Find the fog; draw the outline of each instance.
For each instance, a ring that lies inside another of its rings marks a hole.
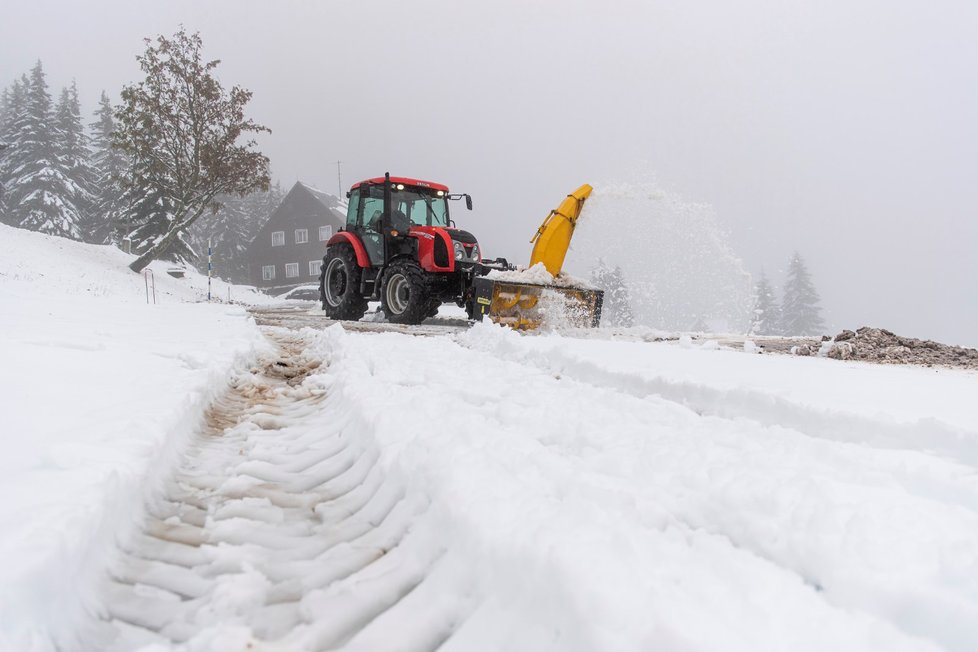
[[[653,177],[664,190],[691,203],[709,204],[745,269],[756,276],[763,268],[777,286],[793,251],[802,253],[820,293],[829,329],[881,326],[902,334],[978,346],[978,221],[978,5],[969,2],[789,1],[658,3],[631,1],[501,0],[473,5],[436,0],[401,2],[211,0],[207,2],[35,1],[6,6],[0,29],[0,84],[6,86],[41,58],[53,91],[75,78],[89,114],[103,88],[116,98],[122,85],[139,77],[135,59],[148,35],[171,34],[181,25],[201,32],[207,56],[221,59],[220,78],[254,91],[250,115],[273,130],[260,143],[284,187],[300,179],[335,194],[340,160],[343,186],[385,172],[437,180],[474,197],[475,211],[455,214],[456,222],[478,235],[488,253],[526,262],[530,236],[551,207],[584,181],[599,188]],[[630,271],[657,248],[642,244],[657,234],[614,219],[605,209],[602,228],[617,232]]]

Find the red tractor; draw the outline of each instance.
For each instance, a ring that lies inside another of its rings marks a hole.
[[[416,325],[436,314],[441,303],[453,302],[466,308],[470,318],[475,314],[473,280],[494,268],[507,269],[505,261],[483,263],[478,241],[469,232],[456,228],[450,216],[449,201],[465,199],[468,210],[473,206],[468,194],[451,194],[444,184],[387,175],[355,183],[347,195],[349,201],[346,226],[328,241],[320,276],[320,294],[326,317],[339,320],[358,320],[365,314],[368,300],[379,300],[388,322]]]

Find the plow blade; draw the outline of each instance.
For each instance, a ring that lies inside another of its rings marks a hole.
[[[536,329],[542,324],[591,328],[599,325],[603,296],[603,291],[523,283],[478,277],[474,280],[475,294],[475,318],[481,320],[487,317],[494,322],[520,330]]]

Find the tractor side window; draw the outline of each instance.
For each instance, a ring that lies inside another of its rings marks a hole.
[[[373,231],[382,216],[384,208],[384,201],[382,196],[378,197],[368,197],[363,198],[362,225],[368,231]]]
[[[353,229],[357,223],[357,212],[359,205],[360,192],[359,188],[351,192],[348,205],[348,211],[346,221],[347,230]]]

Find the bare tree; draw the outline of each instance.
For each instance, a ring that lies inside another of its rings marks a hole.
[[[154,259],[165,255],[187,229],[208,209],[218,209],[217,196],[232,194],[243,195],[256,190],[267,190],[269,183],[268,158],[254,149],[255,140],[239,141],[247,135],[271,131],[244,116],[244,107],[251,100],[252,92],[235,86],[227,93],[213,74],[220,60],[206,62],[201,59],[202,42],[198,33],[189,34],[182,28],[171,38],[146,39],[146,52],[136,58],[146,76],[142,82],[123,88],[113,143],[132,160],[123,182],[130,196],[143,192],[160,194],[171,208],[155,233],[140,232],[140,242],[133,242],[140,256],[129,267],[139,272]]]

